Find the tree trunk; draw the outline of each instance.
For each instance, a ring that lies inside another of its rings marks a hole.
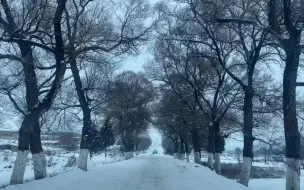
[[[138,151],[138,147],[139,143],[138,141],[135,145],[135,151]]]
[[[194,162],[198,164],[201,164],[201,157],[200,152],[194,152]]]
[[[298,41],[293,42],[292,40],[289,40],[289,43],[286,44],[284,48],[286,52],[286,62],[283,79],[283,104],[284,126],[285,137],[286,149],[287,165],[286,176],[286,190],[299,190],[300,188],[300,134],[298,129],[298,125],[296,109],[296,88],[297,72],[299,63],[300,49],[295,47],[298,47],[299,43]]]
[[[213,167],[214,162],[213,157],[215,150],[214,133],[214,129],[213,124],[210,124],[208,128],[208,146],[207,150],[208,154],[208,166],[211,170],[215,169]]]
[[[22,184],[23,182],[24,175],[27,162],[28,154],[29,151],[27,150],[23,150],[25,151],[18,150],[16,159],[14,163],[14,166],[10,181],[10,184],[13,185],[18,184]]]
[[[41,153],[34,154],[32,155],[34,171],[35,179],[36,180],[45,178],[47,176],[46,167],[46,159],[44,153],[45,152],[39,152]]]
[[[107,155],[107,146],[105,146],[105,159]]]
[[[215,141],[215,157],[214,168],[217,174],[221,174],[221,167],[220,156],[222,152],[223,148],[222,142],[222,138],[220,134],[220,126],[218,121],[217,120],[214,124]]]
[[[83,90],[82,83],[77,65],[76,59],[73,55],[69,54],[69,62],[70,64],[73,77],[75,86],[76,86],[76,90],[81,108],[83,113],[83,120],[82,135],[81,139],[80,148],[81,149],[79,157],[78,168],[87,171],[87,166],[89,147],[89,141],[90,133],[92,125],[91,118],[91,111],[90,109]]]
[[[26,128],[21,126],[20,130],[19,128],[18,147],[18,151],[16,159],[14,163],[13,171],[11,176],[10,183],[12,185],[18,184],[22,184],[23,182],[24,175],[27,162],[28,152],[29,152],[30,132]],[[26,118],[24,118],[23,123],[26,121]]]
[[[265,166],[267,163],[267,148],[265,146],[265,151],[264,156]]]
[[[179,144],[177,139],[175,139],[174,144],[174,158],[177,159],[178,159],[179,155],[178,157],[179,145]]]
[[[26,44],[21,44],[19,44],[19,48],[20,46],[22,57],[27,61],[23,65],[24,72],[25,76],[26,95],[26,99],[28,110],[33,109],[38,103],[39,93],[36,74],[34,65],[33,60],[31,46]],[[46,168],[46,160],[43,152],[41,140],[41,131],[39,121],[39,116],[37,116],[34,122],[29,125],[31,126],[25,126],[29,128],[30,134],[30,148],[33,158],[34,175],[36,180],[41,179],[47,177]],[[18,135],[25,134],[22,133]]]
[[[19,131],[19,140],[20,142],[17,150],[22,151],[29,150],[29,143],[30,145],[32,154],[34,159],[33,160],[34,171],[35,179],[41,179],[47,177],[46,170],[46,162],[42,161],[45,160],[41,143],[39,117],[29,126],[24,125]],[[25,43],[19,43],[19,48],[21,52],[22,58],[24,60],[23,67],[24,76],[25,80],[26,94],[26,101],[28,110],[33,109],[38,103],[38,97],[39,93],[38,88],[37,79],[34,66],[32,53],[31,46]],[[21,164],[27,164],[23,162],[14,165],[14,167],[21,167],[19,168],[15,168],[12,175],[11,184],[23,183],[23,175],[26,167]],[[18,175],[14,174],[14,171],[21,173]],[[20,153],[20,155],[28,155],[25,153]],[[16,179],[16,177],[21,177],[22,179]]]
[[[239,180],[239,183],[244,184],[242,185],[248,186],[248,185],[250,174],[252,162],[252,158],[248,157],[243,157],[243,160],[241,172]]]
[[[184,142],[180,137],[180,159],[183,160],[185,159],[185,153]]]
[[[87,119],[91,117],[89,116],[84,116],[87,114],[84,114],[83,125],[82,131],[82,135],[80,145],[80,152],[78,164],[78,168],[83,169],[81,170],[87,171],[87,166],[89,150],[89,141],[91,125],[91,119]],[[86,113],[89,114],[90,116],[90,113]]]
[[[36,124],[32,124],[35,126],[33,132],[31,133],[30,140],[30,148],[32,155],[34,172],[35,180],[42,179],[46,177],[47,177],[46,166],[46,159],[44,153],[42,149],[41,136],[41,132],[40,127],[38,122],[34,123]]]
[[[87,164],[89,153],[89,149],[80,149],[80,152],[78,162],[78,168],[82,169],[83,170],[87,171]]]
[[[197,130],[193,131],[192,135],[192,139],[194,154],[194,162],[199,164],[201,163],[201,159],[200,152],[201,150],[199,138],[197,131],[195,131]]]
[[[216,173],[220,175],[221,173],[221,166],[220,155],[222,154],[218,153],[215,153],[215,157],[214,168],[216,172]]]
[[[190,162],[190,153],[191,153],[189,149],[189,147],[187,142],[185,142],[185,146],[186,158],[187,162]]]
[[[243,133],[244,139],[243,160],[243,164],[239,180],[239,183],[244,184],[242,185],[248,186],[249,179],[251,168],[251,164],[253,157],[253,136],[252,132],[253,128],[253,89],[249,88],[245,90],[244,105],[243,109],[244,119],[244,124]]]
[[[287,158],[286,165],[287,165],[286,174],[286,190],[300,190],[300,171],[301,161],[302,160],[298,159]]]
[[[125,158],[126,160],[131,158],[135,155],[133,154],[134,146],[135,146],[132,140],[132,139],[125,138],[121,138],[124,139],[122,142],[125,148]]]
[[[241,158],[240,160],[241,156],[242,155],[238,154],[238,159],[237,157],[239,166],[241,166]]]
[[[187,162],[190,162],[190,153],[188,151],[186,154],[186,158]]]
[[[65,8],[66,1],[59,1],[56,9],[55,14],[53,21],[54,30],[55,38],[55,48],[54,52],[56,61],[56,67],[55,78],[49,91],[45,97],[43,98],[42,102],[37,102],[37,104],[32,107],[28,107],[30,112],[26,113],[24,118],[19,132],[18,147],[18,154],[15,163],[11,178],[11,184],[15,184],[22,183],[24,174],[29,146],[30,141],[34,143],[30,146],[37,146],[31,150],[37,151],[42,150],[41,146],[36,144],[35,142],[40,141],[40,128],[39,130],[35,127],[38,120],[40,116],[50,108],[57,94],[61,87],[63,78],[66,70],[66,66],[63,62],[64,58],[64,46],[62,36],[61,26],[62,14]],[[34,85],[34,79],[35,73],[31,73],[31,79],[26,78],[26,83],[30,81],[29,85]],[[31,138],[31,131],[39,131],[39,138]],[[23,54],[22,52],[23,45],[21,48],[20,46],[21,52],[23,57],[30,58],[32,59],[32,55],[28,54],[29,53]],[[34,101],[32,102],[38,101],[27,96],[28,97],[27,101]],[[42,159],[34,159],[40,163],[36,165],[40,165],[44,161],[40,162]],[[39,172],[35,172],[35,174],[43,174],[45,171]],[[29,65],[32,69],[35,65]],[[30,47],[26,50],[28,51],[32,48]]]
[[[35,172],[35,179],[40,179],[46,177],[46,164],[43,160],[45,159],[43,155],[40,137],[39,116],[49,109],[61,86],[61,82],[66,69],[65,64],[61,64],[64,59],[64,43],[63,45],[61,26],[62,14],[65,8],[66,1],[60,1],[57,6],[53,20],[53,24],[55,37],[55,46],[54,53],[56,61],[56,72],[55,79],[50,90],[41,103],[38,100],[39,92],[35,70],[35,65],[33,59],[32,48],[29,43],[20,41],[18,44],[21,54],[21,58],[23,63],[23,69],[25,81],[26,93],[26,101],[29,114],[26,111],[19,133],[19,140],[18,144],[19,156],[17,156],[11,179],[11,184],[22,183],[23,181],[23,176],[25,168],[23,160],[27,156],[29,148],[29,144],[36,148],[31,148],[33,156],[35,158],[33,161]],[[9,20],[7,25],[4,28],[8,33],[17,38],[21,39],[25,38],[18,32],[14,32],[18,29],[14,19],[8,6],[6,1],[1,1],[2,6],[6,7],[4,11],[6,16]],[[13,172],[19,172],[19,175]]]

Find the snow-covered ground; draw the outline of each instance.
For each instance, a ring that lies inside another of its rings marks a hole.
[[[269,160],[267,160],[266,164],[264,161],[264,157],[258,157],[256,156],[252,164],[253,166],[264,167],[275,167],[281,169],[285,169],[285,164],[283,163],[276,162]],[[236,157],[235,154],[232,154],[228,152],[223,152],[221,155],[221,163],[230,163],[237,164],[238,162]],[[208,158],[208,156],[207,152],[202,152],[201,154],[202,158],[200,159],[204,162],[207,162]],[[192,156],[191,154],[190,160],[194,160],[193,154]],[[241,160],[242,162],[242,158],[241,156]]]
[[[249,185],[249,187],[255,190],[285,190],[285,178],[280,178],[282,179],[254,179],[250,180]],[[304,186],[304,176],[301,176],[300,181],[300,187],[302,187],[301,190]]]
[[[146,155],[140,155],[127,161],[123,161],[124,159],[118,151],[118,146],[114,146],[105,159],[104,154],[93,157],[89,162],[89,172],[85,172],[78,170],[75,162],[71,166],[67,166],[72,157],[78,158],[78,152],[68,152],[52,146],[53,142],[44,142],[49,145],[44,147],[48,165],[47,170],[49,178],[37,181],[31,181],[34,179],[31,156],[29,158],[24,180],[32,182],[17,186],[9,186],[8,189],[21,189],[41,190],[42,186],[45,190],[52,189],[62,189],[66,190],[71,189],[100,189],[100,188],[112,190],[119,189],[131,190],[143,189],[147,190],[152,189],[159,189],[163,190],[170,189],[203,189],[201,188],[214,190],[227,189],[228,186],[236,190],[243,190],[247,189],[260,190],[285,190],[285,178],[275,179],[251,179],[249,183],[250,188],[246,188],[236,183],[235,180],[231,180],[218,175],[203,166],[192,163],[188,163],[184,161],[176,160],[169,156],[161,156],[164,152],[162,145],[162,135],[155,129],[150,126],[148,133],[152,141],[150,148],[146,151]],[[0,152],[0,188],[8,185],[13,164],[16,154],[9,151],[3,152]],[[255,161],[252,166],[285,168],[283,163],[272,162],[264,163],[262,158]],[[233,153],[226,152],[221,155],[221,163],[237,163],[237,159]],[[0,140],[0,144],[12,144],[16,145],[17,141],[8,141]],[[202,153],[202,161],[207,161],[207,154]],[[151,155],[154,149],[158,151],[159,155]],[[304,176],[301,176],[301,183],[304,187]],[[119,161],[123,162],[112,163]]]
[[[51,147],[43,147],[46,154],[47,166],[47,172],[50,177],[75,170],[77,167],[77,162],[79,153],[78,151],[72,152],[65,151],[62,149]],[[16,153],[9,151],[0,151],[0,188],[9,185],[10,177],[13,167],[14,161],[16,157]],[[120,161],[125,159],[118,151],[118,146],[112,146],[107,153],[107,157],[103,154],[93,156],[91,160],[89,160],[88,165],[89,170],[93,168],[97,165],[105,164]],[[34,175],[32,163],[32,159],[31,154],[29,154],[28,161],[24,177],[24,181],[30,181],[34,180]]]
[[[183,189],[199,190],[203,189],[210,190],[226,190],[228,187],[235,190],[246,190],[247,188],[231,180],[225,178],[216,174],[205,167],[195,164],[173,159],[171,156],[157,155],[142,155],[131,159],[113,164],[100,165],[87,172],[77,170],[51,178],[35,181],[18,186],[10,186],[6,189],[31,190],[51,190],[55,189],[60,190],[81,190],[85,189],[96,190],[104,189],[109,190],[118,190],[122,189],[127,190],[173,190],[185,190]]]
[[[47,170],[48,176],[52,177],[60,174],[73,171],[77,168],[77,162],[79,151],[72,152],[66,151],[57,147],[52,145],[58,143],[53,141],[43,141],[43,147],[46,155],[47,163]],[[10,178],[13,168],[14,161],[16,157],[16,153],[9,151],[0,151],[0,188],[9,185]],[[91,160],[89,160],[88,165],[89,170],[99,165],[107,164],[124,160],[124,156],[119,152],[119,145],[114,145],[108,149],[107,153],[107,157],[103,154],[93,156]],[[146,152],[146,154],[152,154],[153,150],[157,149],[159,154],[163,154],[162,141],[162,137],[160,133],[154,128],[150,126],[148,133],[152,141],[152,144]],[[34,180],[34,175],[32,163],[32,159],[31,154],[29,154],[28,161],[25,173],[24,180],[25,182]],[[6,140],[0,139],[0,145],[4,145],[8,144],[13,145],[17,145],[17,140]],[[143,152],[140,152],[135,155],[141,154]],[[70,163],[72,159],[75,162]]]

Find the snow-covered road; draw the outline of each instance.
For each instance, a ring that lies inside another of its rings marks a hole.
[[[144,155],[135,157],[129,160],[111,164],[103,165],[93,168],[90,171],[86,172],[79,170],[70,172],[50,178],[31,182],[17,186],[10,186],[6,189],[33,190],[82,190],[86,189],[93,190],[174,190],[183,190],[187,189],[196,190],[200,190],[204,189],[209,190],[227,190],[227,187],[236,190],[249,190],[233,181],[217,175],[213,172],[206,168],[193,163],[188,163],[180,160],[176,160],[169,156],[149,155]]]

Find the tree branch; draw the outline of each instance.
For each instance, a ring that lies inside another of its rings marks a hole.
[[[303,87],[304,86],[304,82],[296,82],[296,86],[300,86]]]

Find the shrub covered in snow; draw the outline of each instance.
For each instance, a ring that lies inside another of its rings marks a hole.
[[[285,174],[285,170],[273,167],[266,167],[252,166],[250,176],[251,179],[268,178],[282,178]],[[240,165],[238,164],[226,163],[222,163],[221,166],[222,166],[222,170],[221,171],[222,175],[230,179],[238,179],[241,169]]]
[[[56,164],[53,163],[53,158],[54,157],[50,156],[47,162],[47,167],[50,167]]]
[[[5,162],[9,161],[9,159],[7,155],[4,155],[3,160]]]
[[[71,167],[77,165],[77,159],[75,155],[73,155],[69,157],[66,165],[64,166],[67,167]]]

